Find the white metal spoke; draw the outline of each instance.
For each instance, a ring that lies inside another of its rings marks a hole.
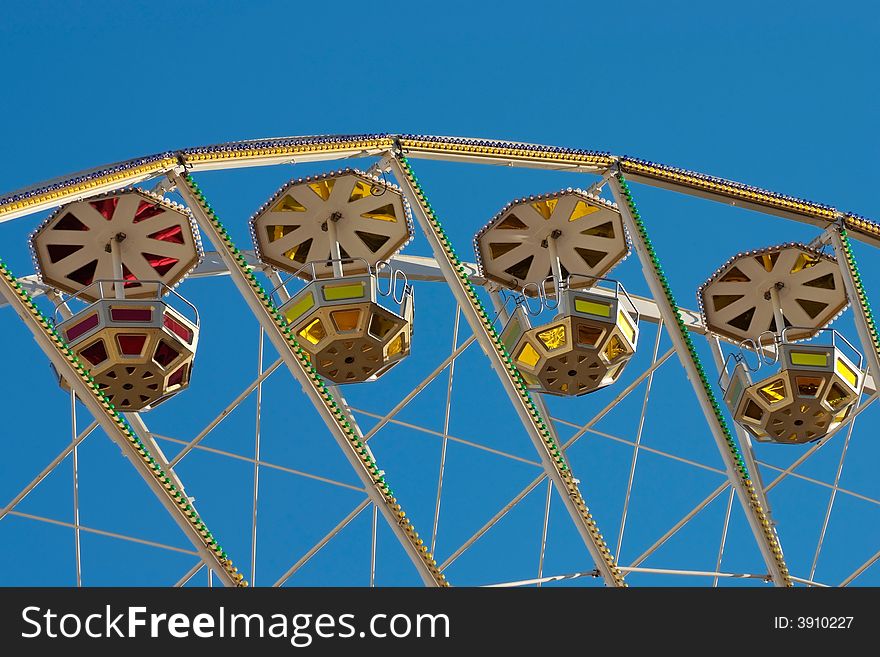
[[[204,567],[204,562],[199,561],[185,574],[174,584],[175,589],[176,588],[182,587],[187,583]]]
[[[10,513],[15,507],[67,457],[73,450],[77,446],[98,427],[98,421],[94,421],[82,432],[57,456],[27,485],[0,511],[0,520]]]
[[[449,371],[444,413],[443,436],[441,446],[441,453],[439,466],[436,497],[430,547],[431,554],[435,553],[436,547],[436,540],[439,520],[443,481],[448,441],[450,413],[455,361],[451,360],[449,366]],[[454,323],[452,345],[452,354],[456,354],[461,307],[457,305]]]
[[[39,522],[66,527],[72,529],[78,529],[83,532],[140,544],[166,550],[195,556],[199,556],[198,552],[191,550],[122,534],[71,523],[38,515],[14,511],[10,511],[9,515]]]
[[[360,492],[365,492],[363,488],[358,486],[342,482],[325,477],[283,466],[262,460],[258,461],[253,458],[214,448],[201,445],[197,445],[193,449],[226,457],[247,462],[253,464],[257,464],[262,467],[276,470],[343,488]],[[157,434],[152,434],[155,438],[173,443],[185,445],[186,441]]]
[[[74,543],[76,578],[76,584],[78,588],[82,586],[81,554],[79,501],[78,484],[78,463],[77,432],[76,395],[72,390],[70,394],[71,404],[71,434],[73,446],[72,455],[72,489],[74,520]]]
[[[809,579],[814,579],[815,573],[829,523],[839,484],[846,456],[853,430],[856,422],[852,421],[849,426],[844,441],[829,500],[824,517],[822,526],[810,570]]]
[[[378,508],[374,505],[372,505],[371,538],[370,571],[370,587],[375,587],[375,582],[376,553],[377,543]]]
[[[273,585],[273,587],[280,587],[318,552],[353,520],[371,503],[370,499],[366,498],[350,513],[315,545],[310,549],[281,576]]]
[[[267,368],[249,385],[200,432],[188,443],[185,443],[185,447],[170,461],[169,466],[173,468],[178,463],[196,446],[226,417],[246,399],[267,378],[283,363],[282,359],[278,359],[271,365]]]
[[[256,387],[256,407],[253,476],[252,511],[251,556],[251,585],[256,586],[256,576],[255,578],[257,547],[257,515],[259,482],[261,423],[262,381]],[[264,330],[260,325],[258,349],[258,380],[263,372]]]
[[[653,381],[654,370],[652,370],[647,380],[646,387],[640,414],[636,437],[628,478],[623,508],[621,517],[615,557],[619,561],[626,524],[627,516],[639,451],[641,444],[647,408]],[[663,325],[662,320],[658,326],[652,354],[652,366],[657,362],[660,341],[662,334]]]
[[[543,521],[539,555],[537,576],[539,580],[543,577],[543,569],[546,544],[553,487],[548,480],[547,488]],[[538,587],[542,586],[540,581],[537,584]]]
[[[728,532],[729,524],[735,492],[731,489],[728,496],[727,508],[725,513],[725,517],[723,525],[718,554],[716,562],[716,571],[720,571]],[[719,579],[717,575],[713,580],[713,587],[717,587]]]

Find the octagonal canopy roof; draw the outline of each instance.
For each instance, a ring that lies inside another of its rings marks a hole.
[[[734,342],[757,338],[764,331],[778,332],[782,327],[776,327],[773,305],[768,290],[778,284],[778,297],[786,326],[803,327],[803,330],[788,330],[786,337],[792,340],[807,339],[829,324],[846,308],[848,301],[838,263],[834,258],[800,243],[788,243],[738,254],[729,260],[697,291],[705,326],[712,332]]]
[[[36,265],[43,281],[56,289],[73,294],[99,280],[110,280],[115,278],[110,242],[116,239],[121,255],[126,298],[154,297],[159,285],[140,281],[158,281],[172,287],[181,281],[200,261],[202,254],[201,243],[188,210],[153,193],[138,189],[128,189],[87,199],[63,206],[55,212],[31,235],[30,242]],[[85,300],[95,300],[99,294],[98,285],[81,295]]]
[[[411,239],[413,232],[409,205],[404,200],[398,187],[382,179],[354,169],[347,169],[318,176],[290,181],[274,194],[251,219],[254,241],[262,261],[284,271],[295,273],[307,263],[331,258],[331,232],[328,225],[332,220],[343,258],[353,258],[352,262],[345,265],[345,273],[364,273],[365,267],[358,259],[363,259],[371,266],[394,255]],[[332,276],[332,268],[325,264],[315,264],[316,277]],[[300,273],[301,278],[312,279],[311,269]]]
[[[506,205],[475,237],[475,248],[483,275],[509,288],[521,289],[528,283],[540,283],[551,274],[551,257],[546,241],[555,233],[557,251],[564,275],[604,276],[628,254],[628,241],[621,217],[616,205],[580,190],[570,188],[556,193],[519,199]],[[585,278],[572,279],[572,287],[589,287],[595,282]]]

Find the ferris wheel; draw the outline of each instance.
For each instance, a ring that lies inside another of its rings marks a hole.
[[[880,498],[846,484],[845,470],[875,459],[880,336],[866,290],[880,245],[880,224],[832,207],[657,163],[599,152],[510,142],[420,135],[373,134],[253,140],[171,151],[78,173],[0,197],[0,222],[24,222],[32,232],[20,245],[4,239],[4,251],[31,250],[33,273],[0,265],[5,343],[30,361],[52,365],[21,373],[31,410],[70,427],[59,454],[22,444],[5,466],[11,487],[0,513],[0,531],[11,554],[33,545],[36,526],[53,526],[52,553],[65,553],[64,576],[21,570],[20,582],[262,585],[422,583],[426,586],[689,585],[833,586],[879,582],[880,546],[868,526]],[[712,225],[704,252],[726,254],[705,271],[694,248],[656,207],[661,201],[649,187],[706,200],[707,216],[724,205],[758,213],[764,230],[749,234],[722,220]],[[67,520],[27,510],[27,501],[62,468],[71,481],[51,490],[74,514]],[[497,198],[478,178],[483,171],[516,171],[516,192],[480,216]],[[454,198],[415,174],[441,163],[462,168]],[[100,431],[122,451],[93,454],[87,473],[80,465],[83,442]],[[249,433],[210,443],[250,403]],[[259,170],[281,177],[249,199],[269,175],[235,183]],[[3,403],[4,417],[24,413],[11,392]],[[86,513],[80,487],[101,484]],[[686,288],[672,272],[692,275],[700,284]],[[257,353],[255,373],[238,352]],[[104,576],[95,562],[117,564]],[[47,442],[38,430],[24,441]]]

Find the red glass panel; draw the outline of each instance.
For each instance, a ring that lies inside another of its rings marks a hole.
[[[193,331],[169,315],[165,315],[163,322],[165,327],[166,327],[181,338],[188,343],[192,343]]]
[[[142,200],[139,205],[134,217],[133,223],[137,223],[163,213],[168,210],[159,203],[152,203],[148,201]]]
[[[180,244],[184,244],[183,233],[180,225],[176,225],[151,234],[147,237],[157,240]]]
[[[127,282],[123,283],[125,288],[140,287],[141,283],[137,281],[135,276],[123,262],[123,279]]]
[[[99,340],[80,352],[80,355],[90,362],[93,365],[97,365],[107,360],[108,356],[103,340]]]
[[[72,214],[68,212],[53,226],[52,230],[65,230],[86,231],[90,229]]]
[[[181,384],[183,382],[187,369],[188,365],[184,365],[179,368],[169,377],[168,382],[168,387],[169,387]]]
[[[147,260],[151,267],[161,276],[163,276],[169,272],[179,261],[177,258],[165,257],[153,254],[146,253],[142,253],[143,257]]]
[[[150,322],[152,315],[152,310],[149,308],[134,308],[112,307],[110,313],[113,321],[138,322]]]
[[[173,347],[163,340],[159,343],[154,356],[154,360],[161,366],[165,367],[175,360],[179,354]]]
[[[68,278],[78,283],[84,287],[90,285],[93,281],[99,260],[96,259],[71,272],[67,276]]]
[[[65,330],[68,341],[73,341],[98,325],[99,319],[97,314],[94,314],[68,329]]]
[[[81,245],[48,244],[46,247],[49,258],[52,264],[56,263],[83,248],[83,246]]]
[[[140,355],[142,351],[147,338],[147,335],[137,334],[121,334],[116,336],[117,343],[120,351],[123,355],[132,356]]]
[[[114,212],[118,203],[118,197],[115,197],[92,202],[89,204],[94,208],[107,220],[111,220]]]

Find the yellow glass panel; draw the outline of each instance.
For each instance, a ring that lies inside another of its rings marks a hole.
[[[352,331],[357,329],[361,315],[361,311],[357,309],[335,311],[330,313],[333,323],[338,331]]]
[[[370,319],[369,333],[382,340],[398,325],[386,316],[376,311]]]
[[[288,322],[292,323],[295,321],[315,305],[313,293],[309,292],[285,311],[285,316]]]
[[[806,377],[798,376],[795,380],[798,395],[804,397],[816,397],[823,385],[824,379],[820,377]]]
[[[392,222],[398,222],[393,204],[387,204],[370,212],[362,213],[360,217]]]
[[[560,325],[538,333],[537,336],[546,347],[550,350],[558,349],[566,345],[566,331],[564,325]]]
[[[355,283],[349,283],[337,285],[328,285],[323,288],[323,296],[325,300],[330,301],[361,298],[365,295],[365,283],[362,281]]]
[[[561,383],[560,390],[562,392],[567,393],[569,389],[568,383],[563,383],[562,385]]]
[[[538,353],[530,343],[526,342],[524,346],[520,351],[517,357],[518,361],[530,367],[534,367],[540,358]]]
[[[772,272],[779,255],[778,251],[777,253],[765,254],[755,257],[755,260],[764,267],[765,271]]]
[[[635,338],[635,330],[626,314],[619,310],[617,324],[630,342],[633,343]]]
[[[585,324],[580,324],[577,328],[577,342],[582,345],[595,346],[603,334],[603,329]]]
[[[267,225],[266,227],[268,239],[270,243],[282,238],[283,237],[301,227],[297,225]]]
[[[273,207],[272,212],[305,212],[306,208],[289,194],[287,194]]]
[[[819,366],[823,367],[828,365],[828,353],[799,352],[790,352],[790,360],[793,365],[815,366]]]
[[[760,422],[763,417],[764,412],[754,401],[749,399],[743,412],[744,418]]]
[[[804,253],[800,253],[789,273],[796,273],[804,269],[811,268],[820,262],[820,258],[815,255]]]
[[[606,317],[610,317],[611,305],[609,304],[602,303],[576,298],[575,301],[575,310],[579,312],[597,315]]]
[[[400,353],[404,350],[405,346],[405,333],[401,333],[396,337],[395,337],[389,345],[387,353],[388,357],[394,356]]]
[[[785,399],[786,393],[786,389],[784,380],[780,378],[772,381],[758,389],[758,393],[768,402],[771,404],[777,403]]]
[[[558,199],[546,199],[546,200],[531,202],[532,207],[536,210],[543,216],[545,220],[549,220],[558,202]]]
[[[826,397],[826,401],[832,408],[836,408],[843,404],[850,397],[844,389],[839,386],[837,382],[832,382],[829,392]]]
[[[306,327],[299,331],[298,335],[314,345],[319,343],[326,336],[326,332],[320,319],[318,318],[309,323]]]
[[[578,201],[573,210],[568,220],[571,222],[598,211],[599,208],[588,204],[583,201]]]
[[[357,181],[353,189],[348,202],[353,202],[372,195],[372,186],[362,181]]]
[[[325,180],[317,181],[308,185],[315,193],[325,201],[329,199],[331,193],[335,183],[335,180]]]
[[[855,371],[846,364],[842,359],[837,358],[835,368],[838,374],[848,382],[849,382],[852,387],[857,387],[858,377]]]
[[[624,345],[620,338],[616,335],[612,335],[603,351],[609,363],[627,352]]]

